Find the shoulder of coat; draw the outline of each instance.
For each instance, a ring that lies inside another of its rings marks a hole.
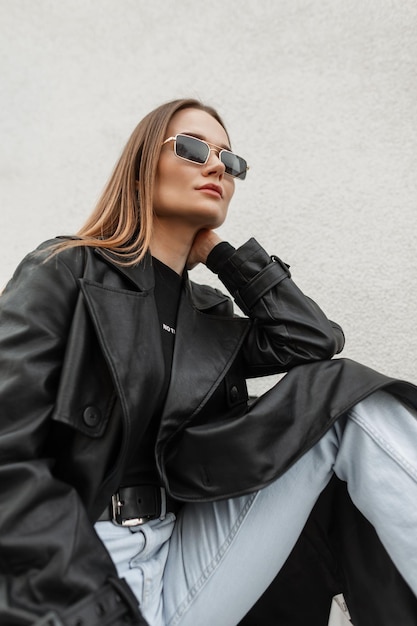
[[[27,257],[32,263],[54,267],[58,268],[62,264],[67,267],[74,276],[81,276],[84,270],[87,256],[91,255],[92,249],[85,246],[76,246],[68,248],[59,249],[59,245],[67,239],[77,239],[77,237],[71,237],[57,237],[44,241],[34,250]]]
[[[196,283],[190,281],[190,288],[192,300],[197,309],[202,310],[208,309],[216,306],[222,303],[227,303],[231,302],[230,297],[226,295],[218,289],[210,286]]]

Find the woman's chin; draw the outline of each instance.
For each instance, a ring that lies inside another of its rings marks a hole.
[[[214,229],[220,227],[224,222],[226,218],[227,214],[227,209],[222,208],[218,207],[205,207],[200,210],[195,212],[195,220],[201,223],[201,228],[207,228]]]

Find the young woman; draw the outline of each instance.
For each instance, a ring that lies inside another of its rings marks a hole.
[[[417,596],[417,389],[410,384],[395,381],[351,361],[330,358],[343,348],[343,333],[293,282],[287,265],[251,239],[238,248],[220,240],[215,231],[225,220],[236,180],[246,178],[247,163],[231,151],[229,137],[217,112],[195,100],[177,100],[159,107],[143,119],[132,134],[96,208],[77,236],[46,242],[24,259],[0,299],[0,481],[2,493],[0,523],[1,625],[89,625],[148,624],[152,626],[236,625],[274,578],[292,549],[316,500],[334,473],[348,484],[353,502],[374,526],[397,568]],[[219,277],[247,317],[234,317],[230,298],[218,290],[189,281],[187,270],[202,262]],[[245,378],[288,371],[281,382],[254,403],[248,403]]]

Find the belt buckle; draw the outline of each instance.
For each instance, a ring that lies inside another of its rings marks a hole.
[[[118,526],[128,527],[132,527],[144,524],[149,520],[149,516],[145,517],[130,518],[124,519],[122,516],[122,511],[123,503],[120,499],[120,494],[117,492],[111,496],[112,518],[112,523]]]
[[[123,519],[122,512],[123,503],[118,492],[114,493],[111,498],[112,518],[113,524],[124,527],[133,527],[144,524],[153,519],[159,518],[160,520],[165,519],[166,515],[166,493],[165,488],[161,487],[160,490],[160,511],[159,515],[152,515],[141,517],[129,518]]]

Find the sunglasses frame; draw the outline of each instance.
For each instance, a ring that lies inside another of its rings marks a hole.
[[[182,133],[178,133],[174,136],[172,136],[163,141],[162,145],[164,145],[171,141],[174,141],[174,153],[178,158],[197,165],[205,165],[209,160],[211,151],[214,151],[218,153],[218,157],[221,161],[221,153],[228,153],[244,161],[246,165],[245,169],[237,175],[226,172],[225,173],[231,176],[242,180],[246,177],[246,173],[249,169],[246,160],[230,150],[224,148],[215,144],[213,144],[194,136]],[[182,156],[177,153],[177,137],[184,137],[192,139],[206,145],[208,149],[208,153],[205,161],[201,163],[192,160]],[[244,178],[241,178],[242,174],[244,174]],[[223,160],[222,163],[226,166]]]

